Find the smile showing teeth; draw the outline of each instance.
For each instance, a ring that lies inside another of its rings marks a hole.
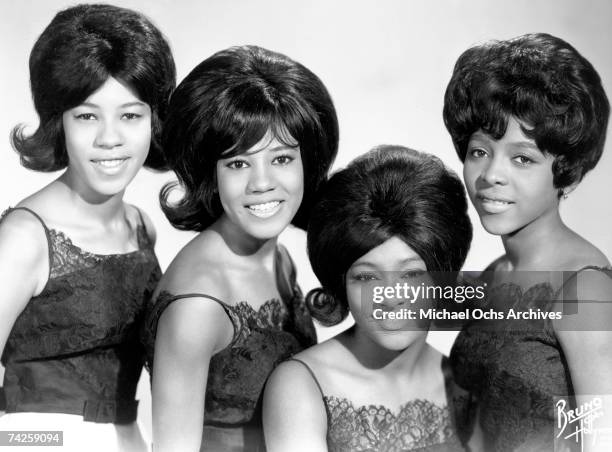
[[[269,202],[265,203],[248,205],[247,207],[250,213],[258,217],[263,218],[269,217],[273,215],[277,212],[278,208],[280,205],[280,201]]]
[[[99,165],[105,168],[115,168],[119,166],[127,160],[127,158],[122,158],[120,159],[111,159],[101,160],[103,159],[97,160],[92,160],[95,164]]]
[[[511,204],[511,202],[505,201],[502,200],[489,198],[482,196],[481,199],[483,202],[496,204],[499,205],[507,205]]]
[[[482,209],[487,213],[492,214],[500,213],[504,212],[510,208],[513,202],[493,198],[489,198],[485,196],[479,195],[478,198],[480,201],[480,205]]]

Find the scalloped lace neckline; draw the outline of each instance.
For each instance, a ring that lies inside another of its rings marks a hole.
[[[383,404],[371,404],[355,405],[349,398],[339,397],[332,395],[324,395],[323,398],[327,406],[333,404],[334,406],[329,408],[339,407],[343,404],[346,404],[346,408],[342,411],[351,411],[357,414],[368,413],[374,409],[378,413],[383,412],[387,416],[391,416],[395,419],[399,419],[404,415],[406,411],[409,411],[415,407],[426,406],[437,409],[441,411],[448,411],[448,404],[440,405],[429,400],[419,398],[410,400],[402,404],[397,412],[389,408]]]
[[[98,259],[102,259],[114,257],[125,257],[141,253],[144,249],[142,245],[140,237],[141,237],[143,225],[136,225],[136,230],[138,245],[138,249],[124,253],[116,253],[102,254],[90,252],[75,244],[69,236],[65,233],[63,231],[48,227],[49,233],[60,239],[60,241],[64,243],[80,255],[87,257]]]

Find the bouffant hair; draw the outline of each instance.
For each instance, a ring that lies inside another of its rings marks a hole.
[[[35,108],[40,120],[37,130],[29,136],[25,134],[23,125],[16,126],[11,137],[14,148],[20,155],[22,166],[39,171],[55,171],[66,167],[68,163],[62,118],[64,112],[80,104],[112,77],[134,90],[135,94],[151,108],[152,135],[149,153],[144,165],[153,169],[165,169],[165,164],[160,144],[162,126],[171,92],[175,85],[175,66],[169,45],[159,30],[144,15],[132,10],[104,4],[82,4],[64,10],[58,13],[37,40],[31,52],[29,62],[31,89]]]
[[[596,165],[603,151],[609,114],[609,104],[598,74],[592,65],[566,41],[547,34],[538,33],[524,35],[513,39],[489,42],[468,49],[459,57],[446,91],[443,114],[445,123],[460,159],[464,161],[470,136],[479,129],[496,139],[500,139],[505,133],[509,117],[514,117],[520,122],[523,133],[534,140],[540,150],[555,157],[553,165],[554,187],[561,189],[581,181],[585,174]]]
[[[334,174],[323,188],[310,219],[307,234],[308,255],[314,272],[323,287],[308,293],[307,302],[314,318],[326,325],[333,325],[344,319],[348,312],[348,301],[346,296],[345,275],[354,262],[369,251],[395,236],[401,239],[423,259],[429,272],[441,272],[456,276],[465,261],[472,239],[472,228],[467,212],[468,206],[464,188],[458,176],[446,167],[437,157],[400,146],[379,146],[353,161],[348,167]]]
[[[294,225],[305,229],[315,193],[327,176],[338,149],[338,122],[334,106],[327,90],[319,78],[307,68],[284,55],[255,46],[241,46],[219,51],[196,66],[179,85],[171,98],[168,116],[164,126],[163,145],[169,166],[177,174],[178,182],[165,185],[160,194],[162,209],[171,223],[178,229],[203,231],[222,215],[223,211],[217,190],[216,161],[242,154],[256,144],[269,132],[282,143],[292,147],[299,146],[304,172],[304,194],[301,206],[292,221]],[[170,201],[172,191],[178,184],[182,190],[182,198],[177,202]]]

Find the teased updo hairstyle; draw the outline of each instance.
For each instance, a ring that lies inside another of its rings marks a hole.
[[[464,161],[470,136],[480,129],[495,139],[500,139],[505,133],[509,117],[513,116],[520,121],[523,133],[534,140],[539,149],[555,157],[553,165],[554,186],[560,189],[581,181],[584,175],[596,165],[603,151],[609,114],[609,104],[598,74],[591,64],[568,43],[551,35],[538,33],[524,35],[510,40],[494,41],[470,48],[459,57],[446,91],[443,114],[445,123],[460,159]]]
[[[392,237],[398,236],[423,259],[429,272],[449,272],[455,275],[461,269],[468,252],[472,236],[472,228],[467,212],[467,201],[461,180],[435,156],[399,146],[378,146],[352,162],[347,168],[335,173],[323,188],[310,220],[307,233],[308,253],[313,270],[323,287],[308,293],[307,302],[314,318],[326,325],[334,325],[343,320],[348,312],[348,302],[346,296],[345,275],[352,264],[363,255]]]
[[[319,78],[307,68],[284,55],[254,46],[240,46],[220,51],[202,62],[181,82],[172,96],[163,134],[163,145],[170,168],[175,171],[184,194],[178,203],[170,202],[169,197],[177,183],[167,184],[160,193],[161,207],[169,220],[177,229],[202,231],[222,215],[223,209],[217,192],[216,163],[219,159],[231,157],[243,153],[259,142],[269,130],[282,143],[289,146],[299,146],[304,170],[304,194],[302,203],[292,222],[296,226],[305,229],[315,192],[324,180],[337,153],[338,143],[338,123],[334,106],[327,90]]]
[[[161,126],[164,119],[170,94],[175,85],[175,66],[169,46],[161,32],[142,14],[128,9],[104,4],[83,4],[69,8],[58,13],[37,40],[31,52],[29,62],[31,89],[35,108],[40,118],[38,129],[30,136],[25,136],[23,124],[15,127],[11,135],[13,146],[19,154],[22,165],[27,168],[39,171],[55,171],[66,167],[68,163],[62,118],[64,112],[77,106],[103,85],[110,76],[134,90],[138,98],[149,105],[151,109],[152,134],[150,150],[144,165],[153,169],[164,169],[165,165],[160,144]]]

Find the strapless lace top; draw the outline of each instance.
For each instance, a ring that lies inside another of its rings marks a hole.
[[[292,269],[286,274],[277,275],[279,287],[288,286],[287,295],[282,300],[274,299],[266,301],[259,309],[255,309],[246,301],[230,304],[205,294],[187,294],[175,295],[162,291],[147,316],[145,336],[148,366],[152,368],[155,334],[160,316],[171,303],[182,298],[197,297],[205,298],[220,304],[230,319],[234,329],[232,341],[226,348],[211,357],[206,392],[205,425],[234,426],[249,423],[260,424],[260,399],[266,379],[277,365],[294,354],[316,343],[316,335],[313,323],[296,280],[293,265],[286,250],[278,248],[276,268],[282,273],[286,268]]]
[[[370,405],[354,406],[350,400],[330,395],[323,395],[327,416],[327,444],[329,452],[404,452],[408,451],[431,452],[455,452],[464,450],[459,441],[448,406],[440,406],[428,400],[418,399],[406,402],[397,414],[383,405]],[[451,379],[450,368],[446,359],[443,359],[442,370],[444,374],[447,391],[450,390]],[[319,383],[310,367],[301,360],[293,359],[306,367],[321,390]]]
[[[75,245],[64,233],[48,228],[34,212],[22,207],[6,211],[27,210],[42,222],[48,240],[50,274],[47,284],[39,295],[31,299],[16,320],[8,338],[2,357],[2,363],[5,367],[4,388],[8,412],[53,412],[83,415],[85,421],[123,423],[135,420],[137,405],[134,396],[144,361],[144,350],[140,344],[138,335],[144,315],[144,309],[161,275],[160,268],[142,221],[137,229],[139,250],[127,254],[99,255],[85,251]]]
[[[454,343],[450,357],[456,384],[454,403],[459,433],[464,441],[472,434],[476,417],[479,412],[479,424],[484,436],[485,450],[493,452],[528,451],[552,451],[554,447],[554,408],[556,396],[574,396],[568,365],[550,319],[505,320],[471,321],[466,324]],[[488,293],[487,304],[494,303],[520,310],[539,308],[543,311],[549,311],[556,297],[556,292],[549,283],[543,282],[524,290],[514,283],[505,283],[492,288]],[[589,268],[606,273],[612,278],[611,269]]]

